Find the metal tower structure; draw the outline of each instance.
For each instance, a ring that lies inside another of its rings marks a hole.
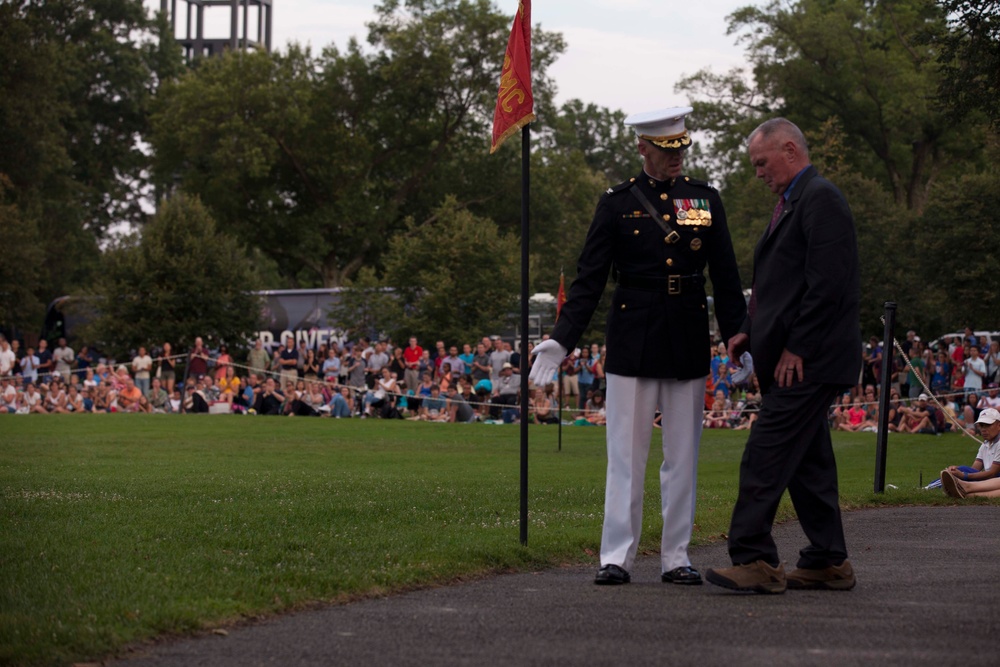
[[[177,31],[178,16],[177,9],[178,0],[161,0],[161,11],[168,14],[173,34],[184,50],[185,58],[190,62],[200,57],[219,55],[226,50],[256,48],[271,52],[272,20],[272,0],[181,0],[187,4],[186,16],[181,34]],[[219,19],[220,9],[229,8],[229,36],[206,37],[206,10],[211,10]],[[255,28],[254,38],[249,35],[251,28]],[[252,14],[256,15],[251,22]]]

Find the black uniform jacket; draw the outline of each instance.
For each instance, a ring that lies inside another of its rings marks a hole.
[[[840,191],[809,166],[795,185],[773,232],[764,234],[756,246],[754,258],[754,284],[756,307],[753,321],[747,318],[741,330],[749,335],[756,373],[763,392],[772,384],[774,371],[784,348],[803,358],[803,379],[808,382],[853,385],[858,382],[861,363],[861,338],[859,324],[860,283],[856,233],[850,208]]]
[[[600,201],[577,266],[577,273],[551,337],[568,349],[573,349],[586,329],[611,273],[617,283],[607,321],[605,371],[624,376],[653,378],[694,379],[706,376],[710,372],[711,345],[704,273],[706,263],[713,286],[715,312],[723,338],[727,340],[738,331],[745,317],[746,306],[722,203],[717,191],[705,182],[686,177],[659,182],[644,173],[606,191]],[[636,184],[673,234],[666,233],[629,188]]]

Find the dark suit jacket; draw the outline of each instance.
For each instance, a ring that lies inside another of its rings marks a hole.
[[[577,273],[551,337],[568,349],[573,349],[588,325],[612,271],[622,278],[614,293],[606,331],[607,358],[602,360],[606,372],[631,377],[693,379],[706,376],[710,370],[710,350],[709,315],[703,273],[707,264],[713,287],[715,311],[722,336],[727,340],[738,331],[747,311],[723,206],[717,191],[706,183],[685,176],[663,183],[642,174],[608,190],[600,200],[578,263]],[[670,244],[664,231],[629,189],[636,184],[661,218],[668,216],[668,223],[680,238]],[[677,211],[686,207],[711,212],[711,223],[695,224],[692,216],[677,222]],[[678,294],[669,294],[664,283],[670,275],[687,276]],[[627,275],[647,285],[625,287]],[[656,289],[657,281],[663,281],[665,287]]]
[[[858,383],[862,347],[859,324],[860,285],[856,234],[851,211],[841,192],[810,165],[795,185],[773,232],[764,234],[756,247],[754,257],[754,283],[756,308],[753,320],[748,317],[741,330],[748,334],[756,372],[763,392],[773,383],[773,373],[784,348],[803,358],[804,381],[850,386]]]

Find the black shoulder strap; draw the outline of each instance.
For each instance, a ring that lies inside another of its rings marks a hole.
[[[635,183],[630,187],[630,191],[650,215],[667,235],[667,239],[669,243],[676,243],[680,238],[678,232],[665,222],[662,216],[641,191]]]

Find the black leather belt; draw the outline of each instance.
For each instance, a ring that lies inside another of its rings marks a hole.
[[[665,292],[671,295],[678,295],[682,293],[682,289],[702,289],[706,281],[702,274],[682,275],[652,276],[636,274],[622,274],[618,276],[617,282],[619,286],[628,289],[635,289],[648,291]]]

